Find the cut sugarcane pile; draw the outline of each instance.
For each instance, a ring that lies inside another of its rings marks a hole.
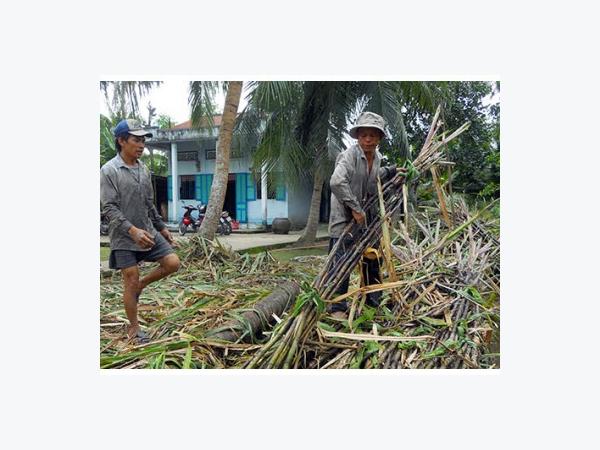
[[[332,298],[345,278],[349,276],[359,262],[365,250],[370,247],[378,248],[383,232],[389,241],[389,232],[386,228],[401,207],[403,198],[402,187],[405,181],[404,175],[398,174],[383,186],[379,197],[369,198],[364,206],[369,222],[365,230],[353,220],[340,237],[319,275],[313,283],[311,292],[306,293],[301,306],[295,308],[293,316],[289,317],[273,334],[271,339],[250,361],[245,367],[252,368],[285,368],[305,366],[307,359],[306,345],[310,340],[315,341],[316,325],[324,309],[323,302],[341,300]],[[467,129],[469,124],[465,124],[448,136],[438,134],[442,124],[439,118],[440,108],[438,107],[429,132],[422,149],[412,165],[419,174],[431,169],[442,157],[442,147]],[[393,271],[393,280],[399,280],[387,284],[387,288],[394,288],[395,298],[402,295],[398,290],[407,284],[408,280],[400,278],[392,267],[388,253],[388,270]],[[341,259],[334,258],[335,251],[343,244],[349,249]],[[331,331],[326,330],[317,337],[333,337],[352,339],[344,335],[331,335]],[[428,249],[428,255],[439,251],[445,242],[435,243],[441,246]],[[350,311],[351,318],[348,324],[352,326],[356,301]],[[457,234],[471,223],[468,221],[452,233]],[[416,260],[408,263],[411,269],[415,269]],[[399,301],[400,307],[408,307],[406,301]],[[383,248],[384,253],[389,251],[389,244]],[[433,335],[422,338],[434,340]],[[346,349],[349,355],[351,349]],[[372,341],[372,336],[367,339]],[[376,327],[373,331],[377,333]]]
[[[380,286],[384,289],[383,303],[377,310],[364,305],[356,272],[352,274],[350,297],[358,303],[352,322],[332,320],[327,314],[320,314],[314,326],[307,330],[303,343],[297,343],[298,363],[288,366],[303,368],[381,368],[494,367],[498,356],[494,348],[498,340],[499,268],[499,248],[497,220],[488,218],[489,214],[471,215],[461,198],[451,200],[455,228],[447,229],[436,206],[420,207],[419,212],[411,216],[409,232],[400,221],[392,231],[392,249],[398,280],[399,302],[392,298],[389,284]],[[310,257],[306,263],[283,264],[272,260],[268,253],[240,256],[199,238],[178,251],[184,264],[175,276],[151,285],[144,291],[140,305],[140,319],[153,338],[149,345],[135,346],[124,341],[126,321],[121,299],[121,283],[106,281],[101,285],[101,367],[138,368],[234,368],[247,367],[260,356],[287,347],[280,339],[310,303],[322,309],[323,301],[314,289],[305,289],[291,309],[277,318],[281,322],[273,329],[269,328],[254,342],[218,342],[210,332],[235,319],[243,323],[242,316],[287,280],[312,280],[325,262],[322,257]]]
[[[150,285],[143,291],[139,305],[139,316],[141,325],[151,337],[150,344],[136,345],[126,340],[127,320],[122,301],[122,284],[119,276],[115,274],[114,279],[102,279],[100,289],[100,367],[107,368],[220,368],[231,367],[241,364],[260,346],[253,342],[223,343],[215,341],[210,332],[233,320],[243,321],[243,314],[289,279],[308,282],[313,279],[318,269],[313,263],[299,264],[279,263],[267,251],[254,255],[231,252],[217,244],[198,237],[191,238],[176,251],[182,262],[182,268],[174,275]],[[153,266],[141,268],[142,275],[150,270]]]
[[[336,265],[331,260],[317,257],[303,258],[293,264],[278,263],[268,253],[241,255],[199,238],[194,238],[177,251],[184,265],[177,274],[150,286],[144,291],[140,304],[140,321],[152,338],[149,344],[134,346],[123,339],[127,322],[122,304],[120,280],[103,280],[101,287],[101,367],[130,368],[487,368],[498,366],[499,309],[499,236],[497,220],[491,219],[488,210],[472,214],[459,196],[448,199],[448,205],[422,205],[408,219],[408,229],[395,217],[401,209],[403,178],[399,174],[381,188],[386,214],[379,212],[379,199],[371,199],[368,206],[370,222],[366,231],[353,224],[346,230],[357,243],[354,251]],[[244,338],[230,343],[214,338],[233,321],[239,321],[238,331],[248,328],[247,313],[289,279],[303,284],[303,290],[290,310],[273,318],[277,325],[270,324],[249,342]],[[392,255],[391,265],[382,265],[384,284],[361,289],[356,267],[365,248],[377,247],[383,234],[382,224],[389,224],[385,246]],[[420,173],[427,172],[441,157],[441,146],[466,129],[461,128],[448,137],[437,135],[440,125],[437,112],[422,152],[413,164]],[[346,274],[351,275],[351,289],[346,298],[353,304],[349,320],[339,321],[324,313],[326,302],[337,301],[335,289]],[[384,291],[382,304],[376,310],[364,304],[365,296],[370,288]]]
[[[316,290],[304,292],[306,299],[273,332],[274,338],[257,351],[245,367],[344,368],[489,368],[498,367],[499,311],[499,247],[497,219],[489,219],[487,210],[471,216],[462,198],[451,199],[455,228],[446,228],[438,208],[426,208],[411,217],[411,233],[399,222],[393,232],[394,267],[399,281],[360,288],[358,275],[354,274],[348,299],[352,299],[359,305],[349,320],[337,321],[322,313],[323,301]],[[364,304],[365,294],[374,289],[384,290],[383,302],[377,310]],[[316,315],[311,328],[296,326],[296,335],[290,332],[295,324],[305,324],[309,313]],[[389,295],[392,288],[397,289],[399,301]],[[291,351],[286,351],[291,342],[295,357],[290,357]]]
[[[347,323],[342,332],[333,329],[325,323],[319,323],[311,339],[313,344],[303,346],[305,352],[317,355],[311,362],[311,367],[348,368],[481,368],[497,367],[498,359],[495,349],[499,335],[499,242],[494,230],[496,224],[481,217],[471,217],[463,201],[456,200],[453,205],[455,212],[453,219],[458,225],[453,231],[444,230],[438,210],[433,217],[425,212],[414,217],[414,222],[419,231],[412,238],[401,223],[397,231],[397,241],[393,248],[399,282],[400,301],[396,302],[389,295],[377,311],[364,305],[349,329]],[[347,344],[356,343],[350,348],[327,347],[327,343]]]

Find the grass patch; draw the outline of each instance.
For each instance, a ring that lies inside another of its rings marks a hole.
[[[100,260],[102,261],[106,261],[109,259],[110,251],[110,247],[105,247],[101,246],[100,249]]]
[[[328,246],[317,246],[315,247],[299,249],[288,248],[277,250],[273,250],[270,252],[273,257],[278,260],[282,262],[288,262],[291,258],[299,256],[321,256],[327,254]]]

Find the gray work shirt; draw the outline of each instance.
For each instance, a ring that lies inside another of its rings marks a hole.
[[[363,206],[367,198],[372,195],[377,195],[377,175],[381,176],[382,182],[389,176],[387,169],[380,167],[382,154],[377,150],[375,152],[371,172],[368,171],[368,164],[365,154],[357,143],[337,155],[335,168],[330,180],[331,196],[331,207],[329,223],[329,236],[335,238],[339,237],[348,223],[352,220],[351,209],[364,214]]]
[[[102,212],[109,221],[110,246],[112,250],[124,250],[145,251],[150,250],[139,247],[131,237],[128,232],[132,225],[136,227],[147,231],[153,236],[166,227],[159,214],[154,204],[154,195],[150,171],[139,159],[136,167],[128,167],[118,153],[115,157],[102,166],[100,175],[101,191],[101,204]]]

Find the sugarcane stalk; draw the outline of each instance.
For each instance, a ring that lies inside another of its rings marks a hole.
[[[436,167],[432,166],[430,170],[432,175],[434,185],[440,206],[441,213],[444,220],[448,228],[452,228],[453,225],[448,213],[444,196],[444,194],[440,185],[439,179],[437,173]]]
[[[386,210],[383,196],[383,192],[380,180],[378,176],[377,181],[379,203],[379,208],[382,231],[381,247],[384,255],[384,258],[389,279],[393,282],[398,280],[395,268],[392,261],[391,243],[388,220],[386,220]],[[398,290],[392,289],[391,294],[393,299],[397,302],[402,302],[402,299]]]

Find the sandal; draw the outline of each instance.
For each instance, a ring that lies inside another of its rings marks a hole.
[[[150,342],[150,338],[148,334],[142,330],[138,330],[138,331],[135,336],[129,339],[139,345],[141,344],[145,344]]]

